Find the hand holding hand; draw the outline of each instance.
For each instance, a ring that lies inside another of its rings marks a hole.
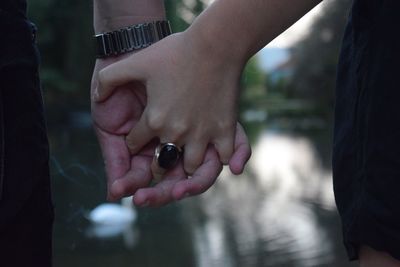
[[[237,97],[239,89],[239,80],[243,66],[221,56],[214,55],[196,44],[193,38],[186,38],[186,32],[172,35],[141,51],[102,70],[99,74],[99,85],[95,99],[100,103],[110,97],[117,87],[125,84],[141,82],[146,86],[147,94],[147,104],[140,119],[127,136],[126,141],[131,153],[135,154],[139,151],[151,140],[158,137],[161,143],[171,142],[184,148],[184,168],[187,174],[193,174],[203,161],[205,152],[209,144],[213,144],[222,163],[228,164],[233,154],[235,138]]]
[[[135,195],[134,200],[135,204],[141,206],[161,206],[189,195],[196,195],[206,191],[214,182],[222,167],[214,147],[208,147],[203,162],[189,180],[181,164],[166,173],[162,181],[153,187],[148,187],[152,179],[150,166],[157,143],[151,142],[147,144],[135,154],[131,156],[125,142],[125,137],[138,122],[146,105],[146,92],[144,87],[141,83],[133,82],[118,87],[113,94],[108,97],[107,101],[99,103],[92,102],[92,113],[95,129],[103,152],[108,180],[108,199],[116,200],[124,196]],[[250,156],[250,148],[245,133],[238,123],[235,141],[235,152],[230,161],[230,167],[233,173],[238,174],[242,172],[245,164]],[[119,60],[115,59],[98,60],[95,67],[92,84],[92,94],[98,83],[98,74],[101,69]]]

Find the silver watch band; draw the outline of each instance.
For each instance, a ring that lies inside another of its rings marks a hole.
[[[99,58],[111,56],[115,56],[147,47],[156,42],[164,38],[172,33],[169,21],[154,21],[156,22],[145,23],[134,25],[114,31],[95,35],[95,38],[97,46],[97,57]]]

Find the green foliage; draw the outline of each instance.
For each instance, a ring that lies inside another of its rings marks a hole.
[[[239,107],[242,115],[249,111],[257,111],[267,112],[270,118],[276,116],[296,116],[318,112],[322,117],[329,117],[332,111],[335,74],[339,48],[350,0],[339,0],[331,2],[325,10],[325,14],[320,17],[313,27],[309,36],[298,44],[293,51],[294,68],[292,79],[284,78],[278,81],[272,81],[269,76],[261,72],[258,66],[256,57],[251,59],[244,71],[242,82],[243,89]],[[89,103],[89,91],[92,68],[94,61],[94,44],[92,40],[92,2],[77,0],[62,1],[50,0],[37,0],[29,2],[29,10],[30,18],[39,26],[38,43],[42,53],[42,67],[41,74],[48,110],[63,108],[65,112],[75,109],[88,109]],[[197,0],[175,0],[165,2],[168,17],[175,32],[185,30],[196,16],[205,8],[205,1]]]
[[[41,51],[42,57],[41,79],[45,94],[46,103],[50,108],[59,108],[59,101],[68,102],[70,108],[87,107],[89,102],[88,99],[92,68],[94,61],[94,48],[92,40],[93,31],[92,20],[91,1],[70,0],[68,1],[44,0],[29,1],[29,14],[30,18],[38,27],[38,44]],[[58,94],[63,95],[63,99],[59,99],[52,97],[48,97]]]
[[[273,80],[259,69],[256,57],[252,58],[245,69],[241,85],[243,89],[239,105],[240,117],[243,122],[251,140],[254,140],[266,123],[266,119],[258,120],[246,120],[246,114],[268,114],[268,123],[273,125],[276,118],[285,124],[289,118],[309,117],[317,113],[324,118],[331,117],[335,79],[335,73],[340,43],[349,7],[351,0],[339,0],[331,2],[325,10],[325,14],[321,16],[312,28],[309,36],[298,44],[293,51],[294,68],[292,79],[283,78],[278,81]],[[78,109],[89,110],[89,91],[91,75],[94,59],[94,44],[92,40],[93,31],[92,22],[92,1],[70,0],[66,1],[48,0],[29,1],[29,14],[32,21],[36,23],[39,29],[38,36],[38,42],[42,55],[42,63],[41,74],[48,115],[64,118],[68,112]],[[205,8],[205,1],[199,0],[171,0],[165,2],[168,17],[175,32],[184,31],[198,14]]]
[[[189,25],[188,23],[183,20],[181,16],[179,16],[178,8],[181,4],[181,1],[165,1],[165,5],[167,16],[171,23],[172,28],[174,32],[180,32],[185,30]]]
[[[91,1],[70,0],[68,1],[46,0],[29,1],[29,15],[31,19],[38,27],[38,43],[42,56],[41,78],[47,105],[50,109],[60,107],[56,95],[63,95],[62,102],[68,102],[70,108],[87,108],[89,103],[88,98],[92,68],[94,61],[94,44],[92,40],[93,31],[92,22],[92,5]],[[176,32],[185,30],[191,22],[206,6],[204,2],[199,0],[189,1],[173,0],[175,1],[165,1],[168,19],[172,22],[172,29]],[[250,63],[245,75],[244,85],[252,87],[258,83],[262,83],[263,78],[261,73],[257,71],[256,63]]]
[[[266,78],[265,74],[261,71],[259,66],[258,59],[257,57],[252,57],[246,66],[246,67],[243,73],[242,83],[245,88],[251,88],[258,87],[264,85]]]

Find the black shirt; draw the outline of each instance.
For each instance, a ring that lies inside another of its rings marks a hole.
[[[1,10],[18,15],[19,16],[25,17],[26,15],[26,6],[27,8],[26,0],[1,0],[0,3],[0,10]]]
[[[354,0],[353,6],[343,42],[337,78],[333,162],[334,188],[338,210],[342,218],[345,243],[348,249],[350,258],[357,259],[358,245],[366,244],[378,250],[383,250],[400,259],[400,123],[400,88],[399,84],[400,42],[399,30],[400,20],[400,0]]]

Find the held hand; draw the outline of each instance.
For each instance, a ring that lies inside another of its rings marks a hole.
[[[221,165],[214,148],[208,148],[203,162],[200,168],[194,173],[192,178],[188,179],[181,165],[166,173],[163,180],[153,188],[147,188],[152,179],[150,167],[157,143],[151,142],[145,146],[131,157],[125,142],[125,137],[138,122],[146,105],[146,91],[141,83],[130,83],[120,87],[104,102],[100,103],[92,102],[92,114],[94,125],[103,154],[108,178],[108,200],[116,200],[124,196],[136,194],[134,200],[136,205],[161,206],[189,195],[196,195],[205,191],[213,184],[221,169]],[[235,152],[230,161],[230,166],[233,173],[237,174],[241,173],[251,153],[247,138],[239,124],[235,141]],[[95,67],[92,84],[92,94],[98,83],[98,71],[120,59],[110,59],[106,60],[98,60]]]
[[[237,97],[239,89],[239,80],[243,66],[237,63],[218,55],[214,55],[208,50],[203,49],[191,38],[186,37],[185,33],[178,33],[170,36],[138,53],[105,68],[99,74],[99,84],[95,99],[100,104],[107,100],[119,86],[134,82],[141,82],[146,86],[147,94],[147,104],[140,119],[126,138],[127,144],[131,153],[135,154],[139,151],[151,140],[158,137],[161,143],[171,142],[184,148],[184,168],[187,174],[194,174],[205,158],[205,153],[209,144],[213,144],[222,163],[228,164],[233,154],[235,141]]]
[[[133,156],[131,156],[126,146],[125,137],[132,127],[134,127],[142,114],[146,101],[146,96],[144,87],[141,84],[137,83],[119,87],[116,91],[106,102],[100,103],[96,103],[92,101],[92,116],[96,133],[101,147],[108,179],[108,198],[115,201],[118,197],[114,196],[111,190],[111,186],[119,177],[141,173],[145,174],[152,156],[152,148],[143,149]],[[116,59],[97,60],[93,74],[91,90],[92,94],[98,83],[98,72],[106,66],[118,60]],[[147,183],[143,182],[142,187],[147,186]]]
[[[132,192],[136,192],[134,196],[134,203],[139,206],[147,206],[156,207],[164,205],[176,200],[179,200],[189,196],[199,195],[209,189],[214,183],[222,169],[222,165],[219,160],[218,156],[213,146],[209,146],[206,151],[204,160],[201,165],[190,178],[188,178],[181,163],[165,174],[162,180],[153,187],[144,188],[140,185],[151,182],[151,177],[150,164],[151,158],[148,159],[145,171],[137,175],[127,175],[117,180],[112,186],[111,190],[116,197],[120,198],[124,196],[132,195]],[[251,151],[246,134],[240,124],[237,124],[237,130],[236,132],[234,154],[229,163],[231,171],[235,174],[242,173],[245,165],[251,155]]]

